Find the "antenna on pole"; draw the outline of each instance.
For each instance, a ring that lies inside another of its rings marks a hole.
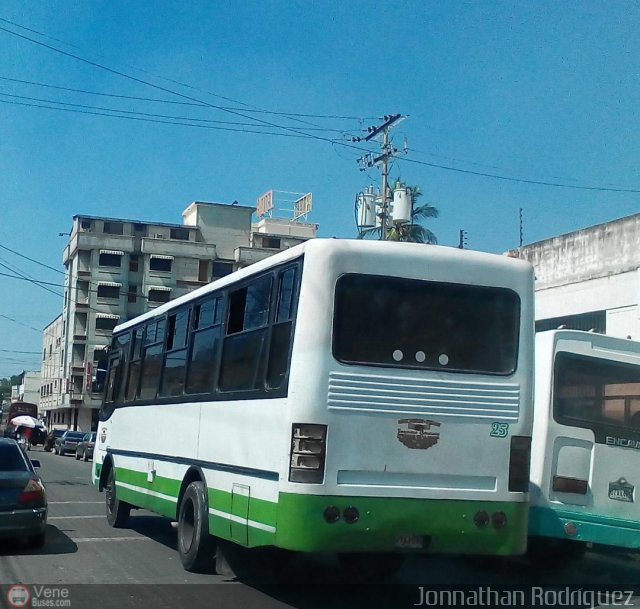
[[[523,208],[519,208],[519,246],[522,247],[523,245]]]

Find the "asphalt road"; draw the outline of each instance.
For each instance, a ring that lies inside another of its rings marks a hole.
[[[90,483],[90,464],[75,460],[72,456],[60,457],[36,447],[30,454],[42,462],[40,473],[47,488],[49,507],[46,544],[43,548],[33,550],[18,542],[0,542],[0,607],[8,606],[7,591],[12,584],[27,583],[32,597],[69,588],[71,604],[54,606],[89,607],[199,607],[205,597],[214,607],[293,607],[308,609],[324,607],[412,607],[424,600],[424,590],[441,585],[498,588],[507,585],[564,586],[608,585],[625,589],[625,584],[640,583],[640,554],[616,552],[588,551],[582,559],[566,562],[550,556],[535,564],[525,558],[509,559],[418,557],[410,558],[391,586],[349,586],[334,558],[297,556],[283,569],[282,577],[288,585],[276,585],[258,570],[251,578],[238,580],[227,576],[188,573],[183,570],[176,549],[176,533],[168,520],[145,511],[133,511],[128,529],[113,529],[106,523],[104,497]],[[521,606],[543,606],[534,602]]]

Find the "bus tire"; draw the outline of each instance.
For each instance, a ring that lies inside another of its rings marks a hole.
[[[107,520],[110,526],[114,528],[122,528],[126,526],[130,513],[131,505],[118,499],[116,489],[114,467],[110,466],[105,487],[105,499]]]
[[[187,487],[181,501],[178,515],[177,542],[180,559],[185,570],[192,572],[207,572],[213,568],[214,540],[209,534],[207,490],[204,483],[200,481],[193,481]]]

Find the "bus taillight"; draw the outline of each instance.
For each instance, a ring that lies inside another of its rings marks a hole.
[[[531,445],[531,437],[525,436],[512,436],[511,441],[509,468],[509,482],[508,489],[512,492],[527,492],[529,485],[529,476]]]
[[[326,440],[327,426],[314,424],[297,424],[292,425],[291,456],[289,474],[289,481],[294,482],[321,484],[324,478],[324,467],[326,448]]]

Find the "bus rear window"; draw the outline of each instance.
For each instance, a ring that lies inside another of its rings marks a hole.
[[[556,356],[554,370],[554,411],[556,420],[565,424],[593,428],[612,426],[627,427],[640,431],[640,366],[596,358],[589,358],[560,351]]]
[[[333,330],[333,353],[335,358],[344,363],[463,372],[509,375],[516,370],[519,332],[520,302],[518,295],[510,289],[367,275],[343,275],[337,282],[336,287]]]

